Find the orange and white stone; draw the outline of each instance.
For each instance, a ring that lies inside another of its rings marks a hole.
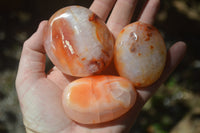
[[[119,34],[117,38],[114,50],[114,55],[115,65],[119,74],[124,77],[132,81],[133,85],[137,87],[144,87],[148,86],[152,84],[156,81],[158,80],[164,69],[166,61],[166,47],[163,39],[161,35],[157,29],[151,25],[142,23],[143,22],[136,22],[131,24],[130,24],[123,29]]]
[[[68,85],[64,91],[63,96],[63,105],[66,113],[68,117],[77,122],[84,124],[93,124],[105,122],[110,121],[119,117],[128,111],[134,104],[135,103],[137,94],[134,87],[132,85],[130,81],[122,77],[114,76],[90,76],[92,77],[81,78],[72,82]]]
[[[48,23],[48,27],[46,28],[44,40],[44,45],[48,56],[55,66],[59,69],[66,74],[74,76],[82,77],[91,75],[99,73],[109,65],[113,56],[114,38],[110,31],[108,29],[103,21],[96,15],[88,9],[80,6],[69,6],[58,11],[51,17]]]

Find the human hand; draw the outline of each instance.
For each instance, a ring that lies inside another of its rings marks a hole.
[[[150,97],[154,94],[157,89],[167,78],[179,63],[184,55],[186,48],[185,44],[183,42],[179,42],[175,44],[168,50],[168,54],[166,67],[160,79],[154,84],[152,86],[137,90],[138,94],[137,98],[136,103],[132,109],[127,113],[118,119],[108,122],[100,124],[91,125],[87,125],[79,124],[67,118],[64,112],[61,99],[63,90],[71,81],[75,80],[75,78],[70,76],[65,75],[61,72],[55,67],[47,74],[45,72],[45,51],[43,45],[43,31],[48,22],[44,21],[40,25],[38,29],[24,44],[19,66],[18,72],[16,80],[16,86],[21,108],[23,114],[23,118],[26,129],[28,133],[34,132],[49,133],[64,133],[71,132],[76,133],[76,132],[80,133],[89,132],[93,133],[97,132],[108,133],[113,132],[115,133],[128,132],[137,117],[138,114],[143,106]],[[113,34],[115,38],[124,26],[130,23],[136,4],[136,0],[95,0],[89,9],[94,12],[105,21],[112,9],[112,12],[107,21],[107,25]],[[159,0],[149,0],[144,9],[139,20],[145,23],[153,24],[154,17],[159,6]],[[112,63],[107,70],[102,73],[105,74],[114,74],[117,72],[109,70],[115,70]]]

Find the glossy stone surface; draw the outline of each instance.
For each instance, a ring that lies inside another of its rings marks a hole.
[[[157,81],[162,73],[165,66],[166,60],[166,49],[164,41],[161,35],[157,29],[151,25],[142,23],[143,22],[135,22],[125,27],[119,34],[117,38],[114,51],[114,55],[115,65],[119,74],[124,77],[132,81],[133,85],[137,87],[145,87],[150,85]]]
[[[100,72],[108,66],[113,56],[114,39],[112,35],[108,29],[103,21],[96,15],[86,8],[79,6],[70,6],[57,11],[50,19],[48,25],[45,32],[44,43],[45,49],[48,56],[55,66],[59,68],[63,72],[69,75],[81,77],[92,75]]]
[[[113,120],[119,117],[128,111],[134,104],[136,100],[136,96],[137,96],[135,89],[132,85],[130,81],[122,77],[112,76],[90,76],[92,77],[81,78],[70,83],[65,89],[63,95],[63,105],[66,113],[68,117],[77,122],[84,124],[93,124],[105,122]]]

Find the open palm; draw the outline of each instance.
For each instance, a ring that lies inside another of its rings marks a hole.
[[[25,126],[28,133],[34,132],[45,133],[69,133],[67,132],[78,133],[115,133],[128,132],[145,102],[153,95],[156,90],[167,78],[170,74],[175,68],[181,60],[185,52],[186,48],[185,44],[183,42],[179,42],[173,45],[168,51],[167,65],[160,79],[156,83],[149,87],[143,89],[137,90],[138,96],[136,103],[130,111],[118,119],[113,121],[101,124],[89,125],[85,125],[79,124],[67,118],[64,112],[61,100],[63,89],[72,81],[76,78],[69,76],[65,75],[61,72],[55,67],[51,70],[49,74],[45,74],[45,53],[43,45],[43,31],[48,21],[42,21],[38,29],[24,44],[17,76],[16,81],[16,86],[23,116]],[[115,38],[123,27],[129,24],[135,8],[137,0],[95,0],[89,9],[91,10],[104,20],[108,20],[107,25],[113,34]],[[139,20],[145,23],[153,24],[154,17],[159,6],[159,0],[149,0],[144,9]],[[111,64],[108,69],[103,72],[103,74],[115,74],[114,64]],[[108,19],[107,18],[111,10],[112,11]]]

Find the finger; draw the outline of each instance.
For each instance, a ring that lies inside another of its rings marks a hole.
[[[160,0],[148,0],[148,1],[145,7],[144,8],[144,9],[141,14],[141,16],[139,20],[140,21],[144,23],[151,24],[153,24],[155,17],[160,5]]]
[[[181,41],[176,43],[169,49],[168,53],[168,57],[166,58],[168,58],[165,70],[164,69],[163,75],[162,75],[160,80],[162,80],[159,82],[164,82],[174,70],[181,61],[183,58],[186,52],[186,50],[187,48],[185,43]]]
[[[20,82],[23,82],[27,77],[38,78],[45,75],[44,70],[45,72],[45,52],[43,46],[43,30],[47,23],[47,21],[44,21],[40,23],[39,27],[35,33],[25,42],[23,48],[19,65],[18,73],[17,75],[16,84]]]
[[[140,89],[138,89],[138,94],[140,95],[143,102],[144,103],[149,99],[162,84],[163,83],[165,82],[170,75],[175,69],[179,63],[180,63],[184,56],[186,51],[186,44],[183,42],[178,42],[174,44],[168,51],[166,66],[163,72],[163,73],[158,81],[149,87]]]
[[[115,5],[116,0],[94,0],[94,1],[91,6],[90,9],[92,11],[96,14],[102,19],[105,21],[107,18],[110,12],[113,7],[114,3]]]
[[[133,15],[134,10],[137,2],[137,0],[118,0],[115,5],[111,14],[108,20],[107,25],[112,32],[115,37],[117,36],[120,31],[121,31],[123,27],[130,23],[131,19]]]

